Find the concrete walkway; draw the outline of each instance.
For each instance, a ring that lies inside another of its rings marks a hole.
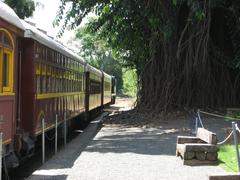
[[[175,156],[175,144],[178,133],[172,129],[138,128],[134,128],[118,125],[106,125],[95,135],[100,124],[93,123],[88,127],[87,131],[82,134],[67,145],[67,147],[47,162],[38,170],[34,172],[32,176],[27,179],[30,180],[54,179],[61,180],[124,180],[207,180],[209,174],[220,173],[224,171],[218,166],[183,166],[182,160]],[[95,136],[95,138],[87,145],[87,143]]]

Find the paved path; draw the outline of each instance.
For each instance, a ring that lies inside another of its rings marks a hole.
[[[55,156],[39,169],[33,173],[29,180],[47,179],[90,180],[207,180],[208,174],[223,172],[223,170],[216,166],[183,166],[181,159],[175,156],[175,145],[177,133],[172,129],[136,128],[129,128],[119,125],[105,125],[85,149],[87,143],[95,134],[97,128],[97,124],[92,124],[85,133],[74,140],[62,151],[56,156]]]

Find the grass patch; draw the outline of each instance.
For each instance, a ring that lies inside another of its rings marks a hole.
[[[238,168],[237,157],[236,152],[235,145],[221,145],[218,154],[218,158],[221,162],[220,161],[220,166],[224,168],[226,171],[231,172],[238,172]],[[238,147],[240,148],[240,144]]]

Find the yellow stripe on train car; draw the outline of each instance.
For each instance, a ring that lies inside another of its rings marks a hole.
[[[80,95],[85,94],[85,92],[72,92],[70,93],[50,93],[38,94],[36,95],[36,99],[45,99],[54,98],[67,96]]]

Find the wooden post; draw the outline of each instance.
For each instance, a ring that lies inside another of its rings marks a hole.
[[[238,164],[238,170],[240,173],[240,159],[239,155],[238,142],[236,130],[236,123],[234,122],[232,122],[232,126],[233,132],[234,141],[236,149],[237,158]]]
[[[198,108],[197,113],[198,119],[202,127],[203,128],[204,128],[200,114],[200,110]]]

